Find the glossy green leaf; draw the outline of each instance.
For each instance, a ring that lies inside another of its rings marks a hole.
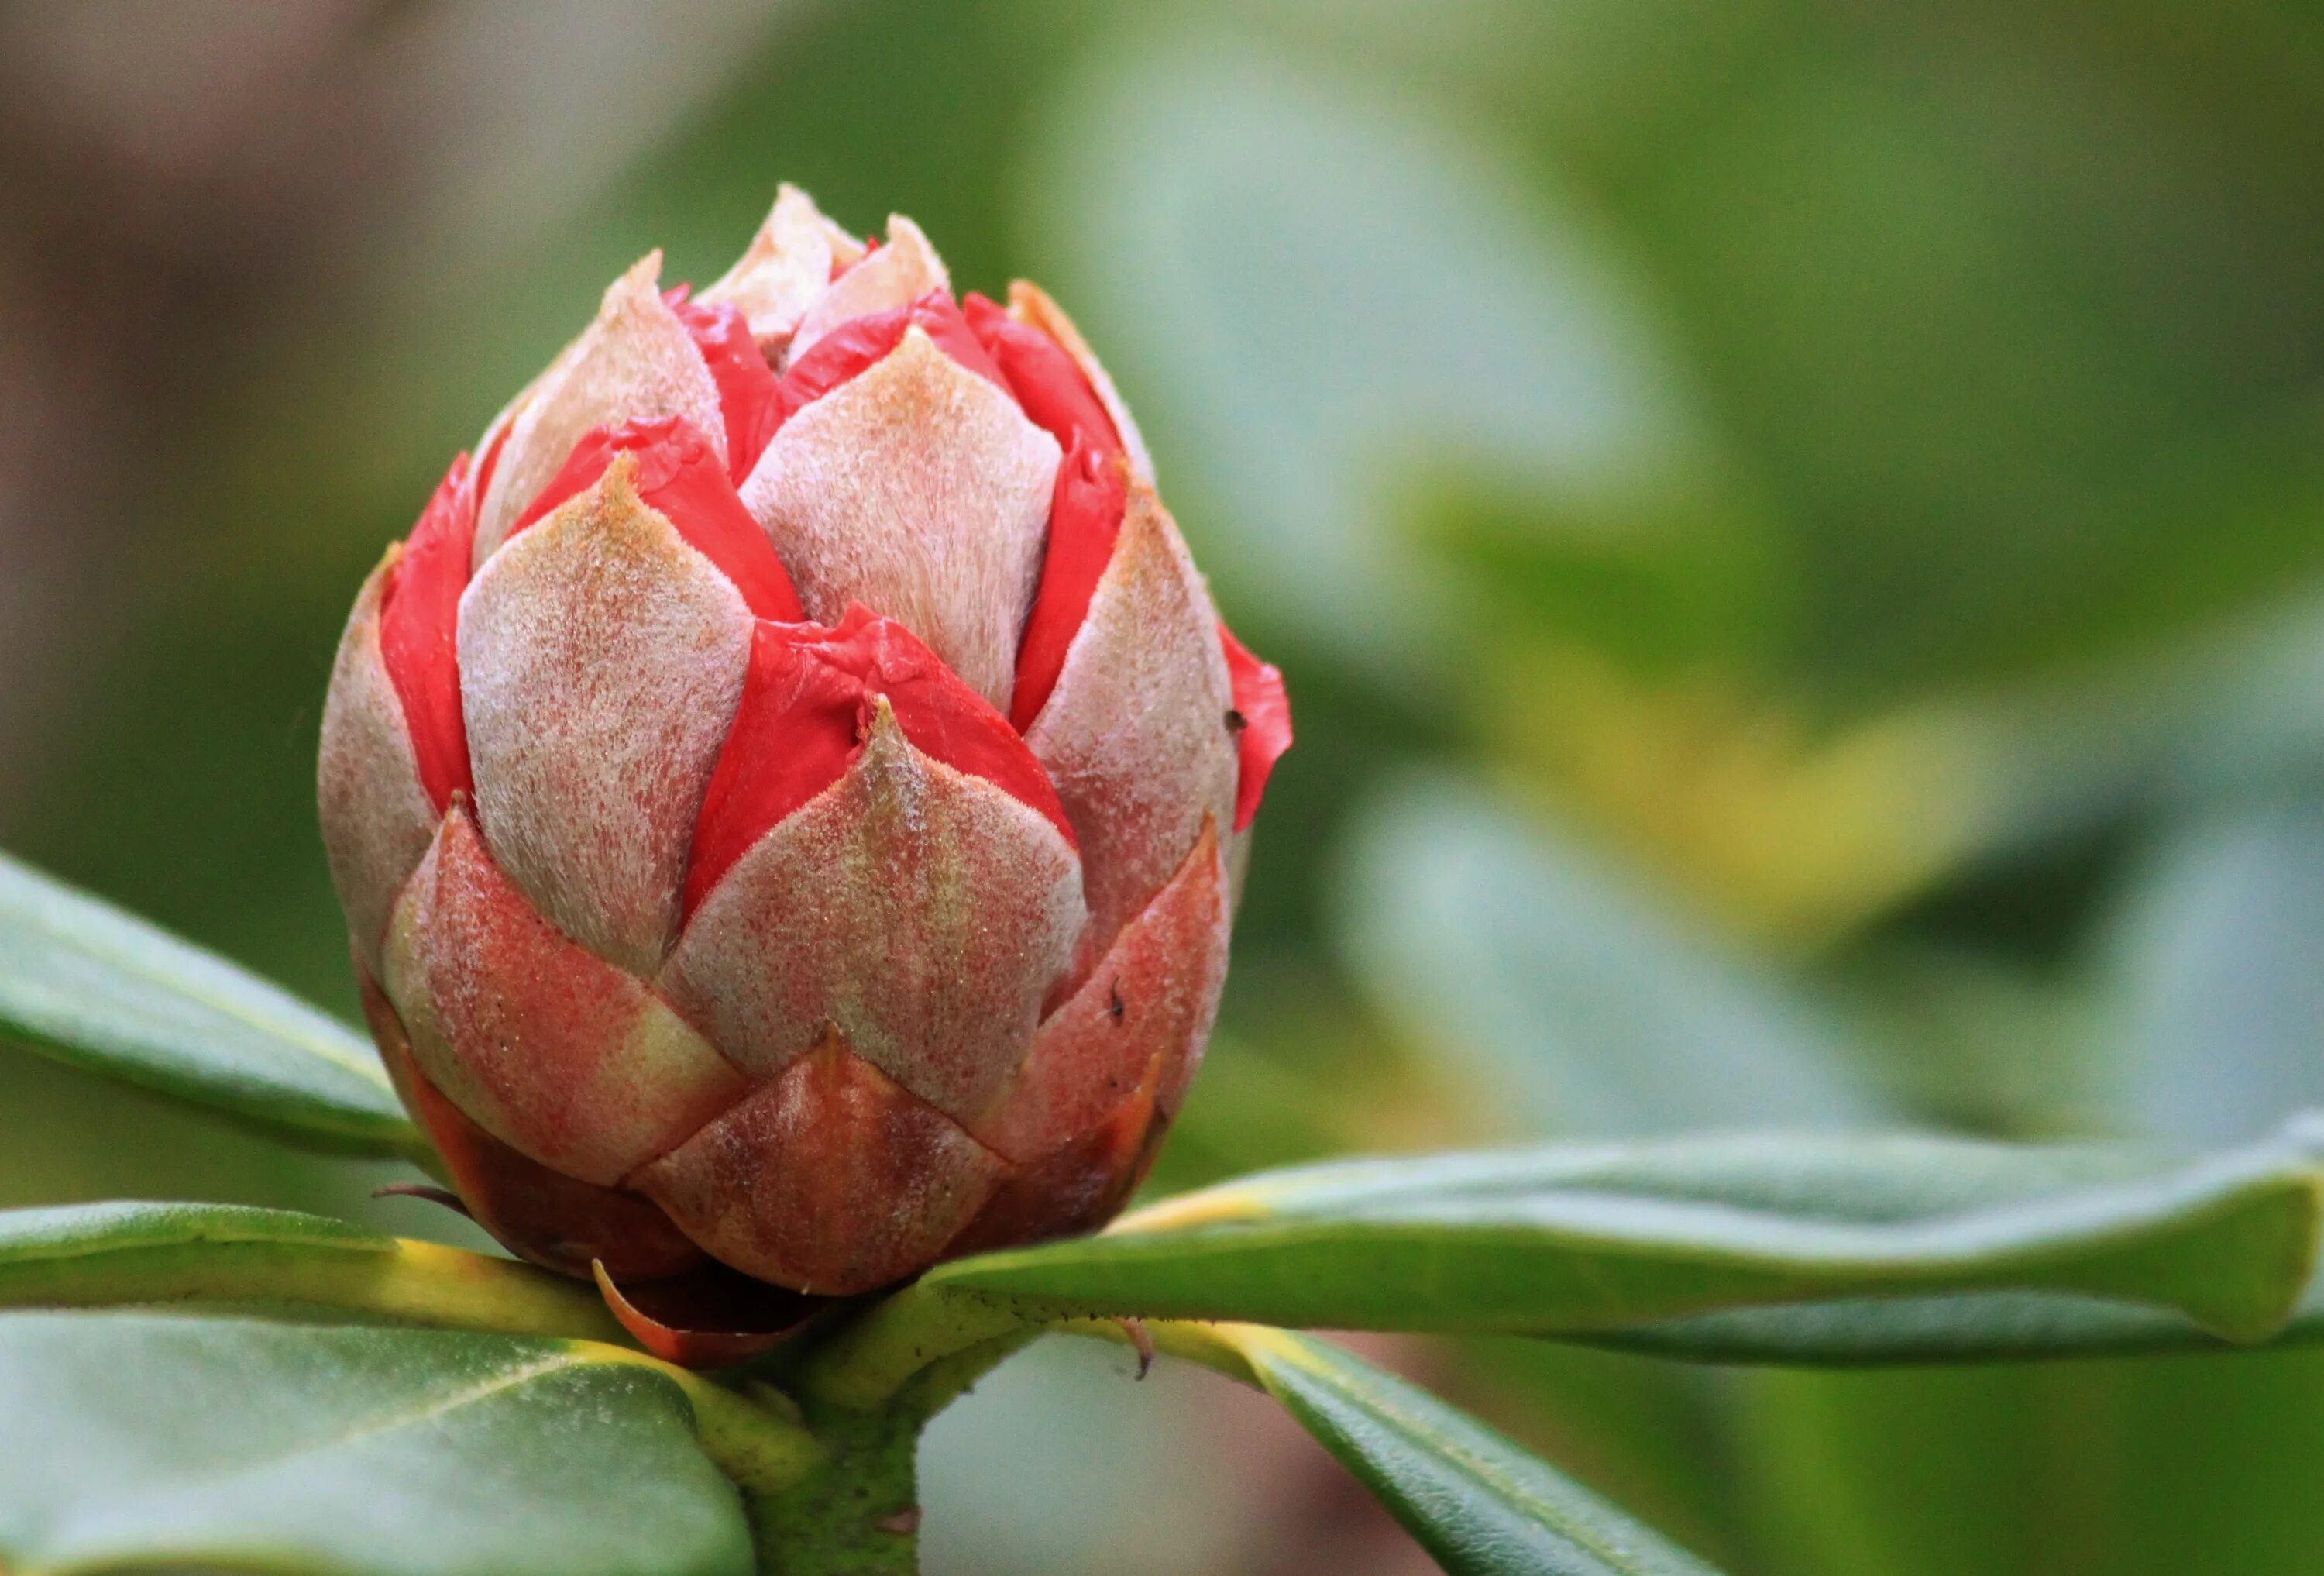
[[[116,1313],[0,1314],[0,1564],[50,1575],[156,1566],[375,1576],[748,1576],[752,1555],[737,1492],[698,1448],[687,1397],[672,1379],[610,1349],[569,1342],[408,1331],[329,1329]]]
[[[285,1139],[327,1150],[381,1155],[423,1153],[426,1147],[401,1109],[370,1043],[341,1023],[224,960],[0,854],[0,1031],[84,1070],[117,1078],[254,1123]]]
[[[1782,1307],[1738,1309],[1660,1322],[1584,1337],[1596,1344],[1659,1356],[1704,1362],[1817,1367],[1877,1367],[2242,1350],[2181,1314],[2119,1302],[2042,1292],[2009,1292],[1942,1296],[1863,1299]],[[2324,1344],[2324,1296],[2311,1291],[2285,1325],[2267,1341],[2265,1350]]]
[[[2290,1138],[2196,1161],[2094,1147],[2030,1147],[1915,1137],[1738,1136],[1339,1164],[1284,1170],[1183,1196],[1127,1218],[1102,1236],[959,1260],[932,1272],[927,1283],[1018,1295],[1068,1313],[1240,1319],[1298,1327],[1554,1334],[1592,1332],[1721,1309],[1862,1297],[2014,1290],[2058,1291],[2170,1308],[2232,1340],[2264,1339],[2289,1317],[2315,1258],[2319,1177],[2308,1155]]]
[[[97,1278],[109,1267],[226,1253],[248,1247],[281,1254],[381,1254],[393,1251],[396,1240],[334,1219],[291,1211],[207,1203],[115,1202],[0,1212],[0,1299],[20,1301],[19,1291],[53,1277],[56,1284],[76,1271]]]
[[[117,1202],[0,1212],[0,1306],[110,1306],[129,1304],[193,1304],[344,1316],[475,1331],[618,1341],[625,1339],[591,1287],[513,1260],[376,1234],[331,1219],[296,1212],[208,1203]]]
[[[1283,1331],[1229,1326],[1216,1332],[1261,1386],[1360,1480],[1450,1573],[1469,1576],[1709,1576],[1710,1568],[1567,1479],[1508,1440],[1425,1393],[1322,1341]]]

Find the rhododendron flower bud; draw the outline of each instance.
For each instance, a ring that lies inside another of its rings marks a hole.
[[[900,217],[880,244],[858,243],[788,187],[735,270],[700,294],[662,285],[652,256],[613,283],[595,320],[452,466],[414,529],[364,584],[341,644],[321,730],[321,824],[374,1032],[397,1085],[470,1212],[515,1252],[558,1269],[637,1284],[717,1264],[796,1292],[851,1295],[896,1282],[951,1254],[1093,1228],[1139,1181],[1200,1061],[1224,976],[1238,852],[1290,726],[1279,678],[1226,633],[1167,511],[1133,422],[1072,323],[1036,288],[959,301],[928,239]]]

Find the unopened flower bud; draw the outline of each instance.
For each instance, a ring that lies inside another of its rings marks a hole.
[[[1226,633],[1167,512],[1131,419],[1072,324],[1038,289],[956,303],[941,259],[909,220],[892,219],[884,244],[857,243],[788,187],[734,271],[699,296],[662,288],[651,256],[611,285],[597,318],[452,467],[415,527],[364,585],[339,650],[322,729],[321,824],[374,1032],[399,1089],[475,1216],[516,1252],[562,1270],[643,1282],[715,1262],[795,1291],[849,1295],[896,1282],[951,1254],[1089,1229],[1111,1215],[1144,1172],[1201,1059],[1225,972],[1236,854],[1291,729],[1279,678]]]

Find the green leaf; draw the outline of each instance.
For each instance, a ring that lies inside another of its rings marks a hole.
[[[283,1139],[335,1152],[386,1155],[426,1153],[426,1146],[403,1113],[369,1042],[333,1018],[227,962],[0,854],[0,1031],[85,1071],[115,1077],[258,1125]]]
[[[1850,1042],[1839,1027],[1772,972],[1606,858],[1455,776],[1425,774],[1397,784],[1371,801],[1349,835],[1353,853],[1339,905],[1343,947],[1351,969],[1416,1041],[1457,1057],[1520,1136],[1564,1129],[1621,1136],[1738,1125],[1832,1128],[1869,1126],[1882,1113],[1854,1072]]]
[[[1586,1337],[1594,1344],[1663,1357],[1716,1363],[1823,1367],[1876,1367],[2237,1350],[2186,1318],[2160,1310],[2096,1299],[2040,1293],[2002,1293],[1923,1298],[1869,1299],[1776,1308],[1736,1310],[1656,1323]],[[2324,1343],[2324,1308],[2304,1308],[2266,1343],[2265,1350]]]
[[[308,1328],[134,1313],[9,1314],[0,1325],[0,1565],[50,1575],[160,1565],[361,1576],[749,1576],[752,1553],[738,1494],[698,1447],[687,1396],[670,1378],[610,1349],[569,1342],[407,1331]]]
[[[625,1338],[594,1291],[579,1283],[508,1259],[381,1235],[327,1218],[295,1212],[232,1205],[125,1202],[0,1212],[0,1305],[80,1306],[186,1303],[355,1317],[477,1331],[620,1341]]]
[[[2230,1345],[2182,1314],[2163,1309],[2043,1291],[1840,1301],[1784,1307],[1736,1309],[1650,1323],[1582,1338],[1593,1344],[1673,1359],[1716,1363],[1844,1368],[2001,1361],[2250,1350]],[[2310,1279],[2288,1322],[2267,1342],[2264,1350],[2324,1345],[2324,1275]]]
[[[1015,1295],[1064,1313],[1239,1319],[1299,1327],[1554,1334],[1596,1332],[1724,1308],[1972,1291],[2052,1290],[2175,1309],[2205,1329],[2238,1341],[2267,1337],[2288,1318],[2314,1263],[2321,1183],[2308,1157],[2290,1139],[2193,1161],[2094,1147],[2031,1147],[1916,1137],[1738,1136],[1349,1163],[1285,1170],[1184,1196],[1129,1217],[1101,1236],[959,1260],[931,1272],[925,1284]]]
[[[1322,1341],[1278,1330],[1229,1326],[1214,1333],[1249,1369],[1250,1376],[1369,1488],[1447,1571],[1462,1576],[1708,1576],[1711,1569],[1573,1483],[1508,1440],[1425,1393]]]

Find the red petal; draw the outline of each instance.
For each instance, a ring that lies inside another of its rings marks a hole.
[[[439,815],[448,805],[453,793],[472,788],[469,756],[462,714],[456,640],[459,598],[467,583],[476,514],[476,493],[467,484],[467,455],[456,458],[404,545],[383,590],[380,634],[382,658],[402,705],[421,785]]]
[[[1007,391],[1010,386],[953,301],[942,290],[932,290],[907,306],[856,318],[822,335],[780,379],[779,406],[766,435],[769,438],[789,416],[844,383],[890,353],[910,326],[918,326],[943,352],[965,369]]]
[[[779,423],[779,382],[766,362],[740,309],[732,304],[695,302],[686,300],[687,287],[680,285],[664,296],[699,350],[718,390],[724,424],[730,480],[736,487],[747,477]]]
[[[504,540],[512,539],[565,502],[595,484],[618,453],[637,455],[634,484],[641,500],[670,521],[681,537],[732,580],[755,617],[793,623],[804,617],[792,581],[767,537],[743,506],[733,483],[706,438],[681,416],[628,421],[614,429],[595,428],[584,437],[564,465],[518,519]]]
[[[1248,826],[1257,812],[1274,764],[1294,742],[1289,705],[1280,669],[1258,659],[1221,622],[1218,631],[1229,669],[1235,711],[1240,722],[1238,740],[1239,765],[1233,831],[1240,833]]]
[[[1028,418],[1057,439],[1061,447],[1070,449],[1076,436],[1086,439],[1093,447],[1118,451],[1123,447],[1115,424],[1079,365],[1064,347],[1038,328],[1018,320],[987,297],[972,292],[963,303],[967,325],[1005,377]]]
[[[752,652],[735,719],[705,795],[696,827],[684,902],[688,916],[724,873],[764,833],[838,779],[859,752],[874,696],[885,695],[908,741],[922,752],[958,770],[984,779],[1048,818],[1072,845],[1074,839],[1054,787],[1008,722],[902,625],[854,605],[836,627],[761,622],[755,629]]]
[[[1124,521],[1127,503],[1127,460],[1121,450],[1092,447],[1085,438],[1076,436],[1058,470],[1040,579],[1021,639],[1011,698],[1011,723],[1021,733],[1030,728],[1054,690],[1074,639],[1085,622],[1093,595],[1112,556]]]
[[[1126,508],[1127,465],[1118,429],[1081,367],[1063,346],[1040,329],[1018,320],[987,297],[972,293],[964,308],[967,324],[1001,371],[1027,416],[1057,440],[1066,456],[1059,468],[1040,583],[1023,632],[1010,709],[1012,722],[1020,733],[1029,727],[1049,697],[1119,536]]]

